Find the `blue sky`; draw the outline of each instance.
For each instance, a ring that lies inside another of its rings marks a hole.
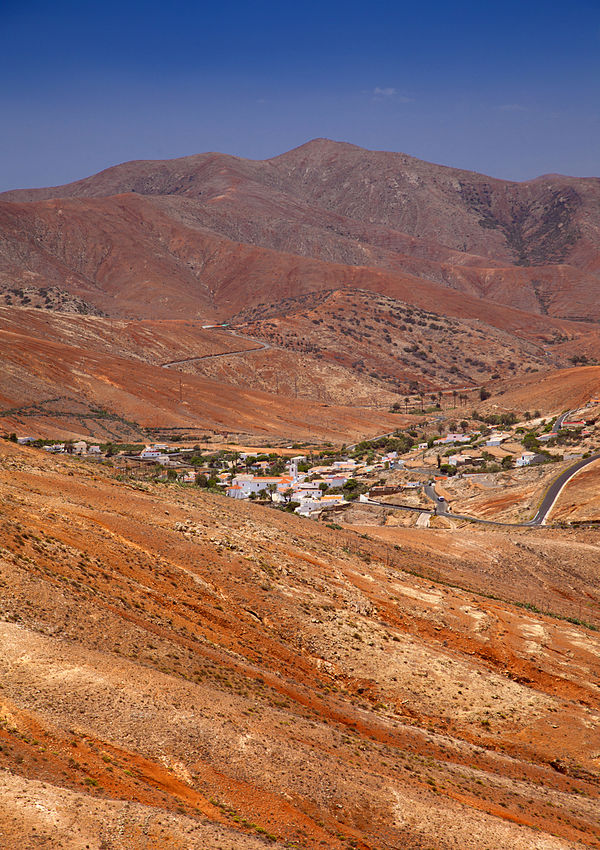
[[[590,2],[460,2],[301,2],[171,2],[0,0],[0,189],[60,184],[130,159],[166,158],[213,150],[254,158],[273,156],[321,135],[371,148],[402,151],[424,159],[511,179],[525,179],[550,172],[600,177],[600,2]]]

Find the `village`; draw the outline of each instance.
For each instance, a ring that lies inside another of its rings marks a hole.
[[[363,504],[382,499],[411,508],[426,507],[430,497],[425,488],[430,482],[485,480],[491,488],[500,473],[560,462],[574,462],[589,455],[596,449],[600,414],[600,399],[593,398],[580,408],[548,418],[526,412],[519,418],[513,412],[480,416],[474,411],[470,419],[457,422],[442,414],[411,427],[345,447],[294,444],[286,447],[213,448],[210,443],[173,445],[172,441],[135,446],[89,444],[84,440],[62,442],[12,435],[8,438],[54,454],[68,454],[114,466],[121,475],[135,479],[202,487],[235,499],[256,501],[313,519],[335,513],[356,502]]]

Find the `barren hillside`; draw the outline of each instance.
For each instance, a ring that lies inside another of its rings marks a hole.
[[[550,617],[524,608],[536,583],[516,584],[530,561],[552,586],[576,547],[586,548],[586,569],[572,576],[574,593],[581,593],[597,573],[600,551],[588,532],[535,531],[535,539],[510,546],[490,533],[459,539],[451,533],[386,529],[387,543],[185,487],[129,484],[75,459],[57,460],[2,442],[0,448],[2,522],[0,630],[2,681],[0,696],[0,831],[6,846],[111,850],[290,847],[516,850],[598,847],[600,761],[597,631],[560,618],[560,595],[549,590]],[[468,570],[473,584],[488,570],[495,576],[494,597],[464,588]],[[587,618],[600,623],[597,596],[586,605]]]
[[[235,373],[228,381],[185,372],[160,365],[170,361],[178,362],[207,356],[256,349],[257,343],[220,330],[203,330],[196,322],[135,322],[0,306],[0,356],[3,378],[0,388],[0,423],[2,430],[44,436],[92,436],[103,441],[141,440],[150,428],[186,430],[197,436],[205,430],[293,439],[333,439],[340,442],[395,429],[405,420],[388,412],[393,395],[367,380],[357,386],[351,373],[331,366],[321,369],[317,361],[287,364],[304,375],[297,388],[286,374],[278,386],[273,379],[266,388],[258,365],[251,364],[238,381]],[[320,398],[314,387],[320,375],[328,390]],[[278,361],[268,365],[274,378]],[[242,355],[235,353],[226,358],[232,362]],[[357,399],[365,406],[354,406]]]
[[[252,336],[261,338],[278,347],[297,352],[308,352],[319,358],[349,367],[359,374],[366,374],[386,382],[390,387],[408,390],[413,384],[430,391],[467,385],[476,386],[502,376],[513,378],[525,372],[547,370],[549,366],[567,365],[567,355],[562,353],[563,336],[558,330],[547,328],[536,335],[533,329],[528,340],[475,320],[449,318],[436,312],[418,309],[404,302],[362,291],[339,291],[305,296],[249,310],[236,318],[236,325]]]
[[[497,392],[482,407],[486,410],[497,412],[503,410],[538,409],[544,413],[554,413],[577,408],[585,404],[591,399],[600,396],[600,366],[581,366],[573,368],[561,369],[539,376],[525,376],[516,384],[512,382],[502,382],[498,385]]]
[[[402,154],[372,151],[319,138],[273,159],[260,162],[211,153],[174,160],[124,163],[67,186],[3,193],[0,223],[5,258],[3,279],[19,273],[23,258],[42,286],[66,272],[84,286],[79,258],[69,258],[68,245],[79,242],[96,244],[83,261],[103,291],[144,286],[158,274],[172,290],[170,310],[177,308],[176,292],[194,287],[199,307],[210,307],[210,281],[201,269],[209,240],[218,252],[219,240],[332,264],[328,281],[354,277],[350,267],[367,267],[391,275],[406,275],[529,312],[582,319],[599,319],[597,297],[600,242],[598,213],[599,180],[548,175],[525,183],[513,183],[421,161]],[[235,289],[238,309],[248,302],[247,290],[252,284],[246,268]],[[156,256],[147,275],[137,258],[152,242]],[[314,266],[298,263],[299,284],[314,289],[309,273]],[[157,223],[162,219],[171,236],[158,238]],[[231,273],[239,275],[241,263],[232,257]],[[118,223],[119,239],[112,237],[110,219]],[[123,253],[131,260],[116,267],[115,260]],[[100,209],[107,225],[94,221]]]

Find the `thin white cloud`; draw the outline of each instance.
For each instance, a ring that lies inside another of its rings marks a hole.
[[[410,103],[414,99],[401,94],[395,87],[381,87],[377,86],[372,91],[372,95],[375,100],[393,99],[398,102],[403,103]]]

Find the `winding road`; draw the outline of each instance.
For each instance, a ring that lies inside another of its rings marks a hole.
[[[556,434],[562,427],[563,423],[572,412],[573,411],[569,410],[557,417],[551,430],[551,433]]]
[[[170,361],[160,364],[164,368],[171,368],[193,362],[201,361],[207,359],[212,359],[225,357],[270,349],[271,345],[253,338],[245,336],[235,331],[221,328],[217,329],[224,330],[231,335],[237,338],[256,343],[258,343],[255,347],[224,352],[213,354],[209,354]]]
[[[447,500],[439,497],[432,482],[425,485],[424,492],[434,504],[434,509],[429,511],[422,508],[405,505],[396,505],[369,499],[366,503],[385,507],[460,520],[489,525],[512,527],[538,527],[546,524],[547,517],[564,488],[572,478],[587,466],[600,458],[600,452],[588,458],[579,460],[565,470],[552,481],[545,492],[536,514],[530,521],[519,523],[509,523],[483,519],[466,515],[455,514],[449,511]],[[169,368],[203,360],[225,357],[270,349],[270,344],[244,335],[232,330],[226,330],[231,335],[250,342],[259,343],[255,347],[193,357],[161,363],[162,368]],[[557,433],[572,411],[568,410],[557,418],[552,428],[552,433]],[[366,441],[373,441],[381,438],[395,435],[395,430]],[[356,448],[357,443],[346,447],[350,449]]]
[[[404,510],[418,511],[448,518],[488,525],[511,527],[538,527],[546,524],[547,518],[564,488],[573,477],[590,464],[600,459],[600,452],[589,457],[578,461],[570,466],[556,477],[550,484],[546,490],[536,513],[532,519],[526,522],[512,523],[483,519],[471,516],[452,513],[448,508],[448,502],[444,499],[440,500],[435,488],[435,484],[431,482],[425,485],[424,492],[434,503],[435,507],[430,511],[425,511],[421,508],[396,505],[369,499],[367,503]]]

